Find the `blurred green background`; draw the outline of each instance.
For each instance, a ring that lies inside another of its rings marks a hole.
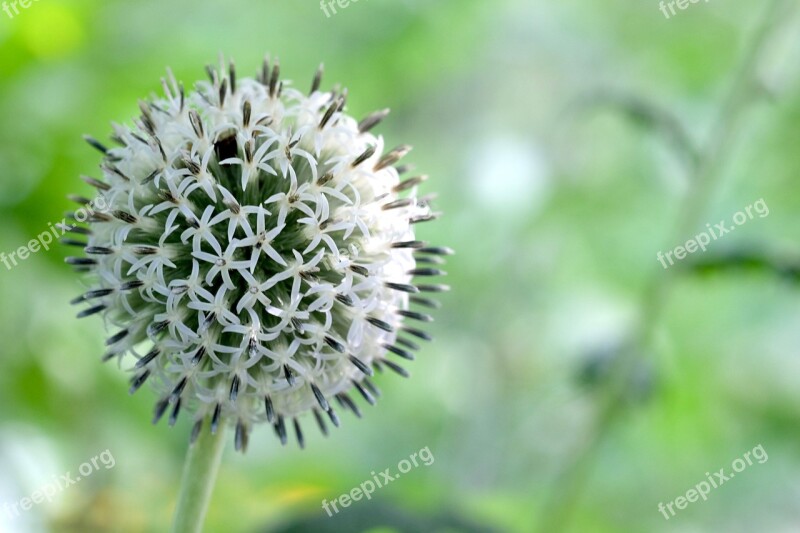
[[[306,449],[281,448],[268,427],[255,430],[247,456],[227,452],[207,523],[207,531],[531,531],[570,494],[580,496],[567,509],[570,531],[800,531],[800,291],[792,279],[758,271],[675,276],[636,370],[628,407],[595,446],[576,487],[563,496],[561,478],[585,448],[598,413],[608,360],[634,334],[641,317],[643,290],[665,273],[654,257],[693,236],[671,239],[690,187],[683,159],[646,121],[609,106],[582,106],[601,90],[652,100],[677,115],[696,144],[705,140],[765,3],[721,1],[696,4],[667,20],[655,1],[591,0],[363,0],[327,18],[316,1],[241,0],[209,1],[40,0],[11,19],[0,11],[0,249],[8,254],[63,218],[67,193],[89,193],[77,175],[94,173],[100,157],[80,139],[84,132],[105,140],[111,121],[128,122],[138,111],[136,100],[157,91],[167,65],[189,87],[221,53],[235,59],[240,75],[256,71],[265,52],[280,57],[283,75],[305,88],[320,61],[326,63],[325,87],[340,82],[350,89],[349,112],[358,117],[388,105],[394,112],[381,128],[389,144],[411,143],[417,169],[432,176],[423,190],[440,193],[435,205],[447,216],[421,229],[422,238],[456,248],[447,280],[453,287],[433,328],[438,340],[421,351],[409,382],[388,374],[379,379],[384,398],[359,421],[348,415],[327,440],[310,430]],[[171,520],[189,429],[186,418],[173,429],[149,424],[154,397],[146,392],[129,398],[125,372],[100,364],[104,337],[100,319],[76,320],[69,302],[83,287],[63,261],[69,250],[37,252],[14,270],[0,269],[0,503],[15,502],[106,449],[116,462],[17,518],[0,512],[0,531],[165,531]],[[769,95],[749,107],[721,170],[721,180],[698,231],[763,198],[771,214],[747,223],[708,251],[768,249],[800,256],[800,134],[800,23],[795,14],[783,18],[759,70]],[[331,519],[320,506],[427,445],[436,462],[413,471]],[[667,521],[657,509],[760,443],[769,456]]]

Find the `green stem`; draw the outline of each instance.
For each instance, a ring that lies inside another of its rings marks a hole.
[[[574,459],[556,483],[540,524],[540,531],[550,533],[562,531],[567,528],[571,511],[577,503],[592,463],[592,456],[617,419],[625,410],[628,386],[642,347],[648,346],[655,326],[665,305],[670,284],[677,272],[659,270],[642,293],[642,318],[632,342],[620,355],[600,407],[597,418],[584,444],[578,451]],[[709,141],[700,154],[685,207],[677,225],[673,242],[681,242],[699,225],[722,174],[722,167],[732,146],[745,109],[750,102],[758,82],[758,67],[766,44],[775,25],[780,19],[787,4],[786,0],[774,0],[767,6],[765,15],[742,61],[729,94],[721,108]]]
[[[202,528],[214,487],[224,448],[225,436],[225,425],[221,422],[218,429],[214,436],[206,427],[201,431],[196,442],[190,447],[184,468],[180,492],[173,523],[172,533],[200,533]]]

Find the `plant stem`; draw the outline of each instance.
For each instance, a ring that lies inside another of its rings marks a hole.
[[[221,422],[216,432],[213,436],[209,428],[204,428],[200,433],[197,440],[189,449],[183,473],[180,492],[173,523],[172,533],[201,533],[203,525],[221,461],[225,440],[225,425]]]
[[[659,271],[644,290],[642,297],[642,318],[630,345],[621,352],[599,409],[598,416],[583,446],[578,450],[573,461],[556,483],[540,524],[540,531],[548,533],[563,531],[568,525],[570,513],[576,504],[592,463],[592,455],[620,415],[625,411],[628,385],[642,347],[648,346],[654,329],[665,306],[669,287],[676,273]],[[745,110],[751,101],[758,84],[758,67],[771,33],[787,5],[786,0],[772,0],[766,8],[765,15],[753,38],[752,43],[744,55],[728,96],[721,107],[709,141],[700,153],[686,203],[677,225],[673,242],[681,242],[700,224],[722,174],[722,168],[733,142]]]

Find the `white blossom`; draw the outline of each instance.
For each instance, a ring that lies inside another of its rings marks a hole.
[[[232,65],[209,71],[210,81],[199,82],[188,94],[169,71],[163,97],[140,103],[141,114],[130,127],[113,124],[113,149],[89,139],[103,153],[102,180],[85,178],[109,208],[89,219],[86,227],[71,225],[71,231],[86,236],[86,258],[68,258],[78,269],[91,272],[95,287],[74,301],[88,306],[79,316],[101,313],[112,331],[105,358],[130,364],[132,393],[149,381],[157,391],[156,421],[169,410],[172,425],[183,411],[194,419],[193,439],[206,424],[215,432],[222,422],[236,427],[236,447],[243,449],[253,425],[267,421],[285,443],[287,419],[291,419],[301,445],[300,417],[310,411],[325,433],[324,415],[338,426],[335,404],[358,412],[349,394],[354,390],[372,404],[378,390],[368,376],[385,367],[407,376],[396,357],[411,359],[418,346],[408,337],[430,338],[407,320],[428,321],[430,316],[409,309],[412,304],[433,307],[436,303],[416,293],[447,290],[446,285],[415,284],[413,277],[444,274],[422,263],[439,263],[449,249],[430,247],[416,239],[413,224],[435,218],[427,202],[416,197],[421,176],[401,180],[402,168],[395,166],[410,148],[403,146],[384,152],[384,139],[369,132],[389,113],[385,109],[359,122],[345,113],[346,93],[320,91],[318,74],[308,96],[278,78],[279,69],[266,63],[256,78],[237,78]]]

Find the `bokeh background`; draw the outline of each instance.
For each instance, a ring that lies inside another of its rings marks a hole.
[[[763,198],[770,209],[688,262],[767,250],[781,257],[781,267],[682,269],[666,273],[655,258],[694,234],[675,239],[674,229],[693,187],[686,157],[647,110],[659,108],[675,116],[696,146],[707,141],[766,2],[717,1],[695,4],[667,20],[655,1],[525,0],[362,0],[328,18],[313,0],[143,1],[39,0],[12,19],[0,12],[0,249],[8,254],[63,218],[69,192],[89,193],[77,175],[94,173],[100,157],[80,139],[84,132],[105,139],[112,121],[125,122],[138,113],[136,101],[156,91],[168,65],[188,87],[220,53],[235,58],[240,75],[255,71],[266,51],[280,58],[284,75],[305,88],[320,61],[326,64],[326,86],[339,82],[350,88],[349,111],[358,117],[388,105],[394,112],[380,128],[390,144],[411,143],[416,168],[433,176],[423,190],[440,193],[435,205],[447,216],[420,229],[424,238],[456,248],[447,281],[453,287],[433,328],[438,340],[421,351],[409,382],[388,374],[378,380],[385,395],[360,421],[349,415],[327,440],[310,430],[306,449],[282,448],[267,427],[256,430],[246,457],[227,451],[207,524],[207,531],[534,531],[562,508],[566,530],[596,532],[689,531],[800,531],[800,295],[792,259],[800,254],[800,134],[800,21],[792,10],[779,18],[759,66],[760,92],[741,117],[698,231]],[[152,394],[127,395],[127,374],[100,362],[104,337],[99,318],[78,321],[69,302],[83,287],[63,261],[69,249],[37,252],[12,271],[0,266],[0,503],[15,502],[106,449],[116,462],[18,518],[0,512],[0,532],[166,531],[173,510],[189,429],[187,419],[172,428],[150,425]],[[648,342],[638,347],[624,407],[596,442],[592,436],[619,349],[636,337],[649,286],[669,274]],[[331,519],[320,506],[427,445],[436,462],[413,471]],[[668,521],[657,511],[659,502],[669,502],[761,443],[769,456]]]

